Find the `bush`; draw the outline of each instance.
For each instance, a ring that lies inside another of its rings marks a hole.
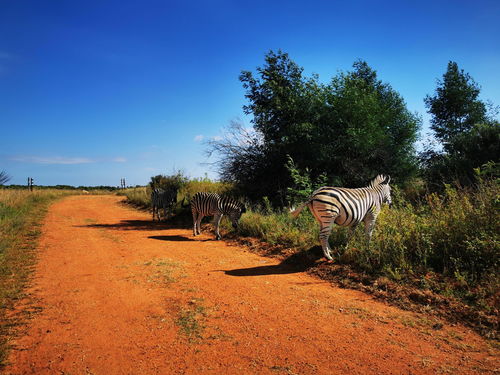
[[[125,189],[117,194],[126,196],[128,202],[138,207],[147,209],[151,208],[151,191],[152,187],[160,187],[166,190],[169,186],[174,187],[178,187],[177,205],[175,210],[178,215],[180,212],[188,210],[189,203],[192,196],[198,192],[213,192],[223,195],[238,196],[232,183],[213,181],[207,178],[195,179],[190,180],[178,173],[177,175],[169,176],[159,175],[151,178],[151,183],[147,186]]]

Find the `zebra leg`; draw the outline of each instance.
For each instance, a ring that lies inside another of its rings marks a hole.
[[[152,217],[153,223],[155,220],[155,207],[153,204]]]
[[[193,219],[193,236],[196,236],[197,234],[196,223],[197,225],[197,214],[193,209],[192,213]]]
[[[372,215],[367,215],[364,220],[365,228],[365,233],[366,239],[368,243],[370,242],[376,219],[376,216]]]
[[[309,206],[311,212],[314,216],[320,225],[320,231],[319,238],[322,248],[325,257],[329,260],[334,260],[331,254],[331,250],[329,246],[328,240],[332,229],[333,224],[339,213],[338,211],[334,211],[329,214],[325,215],[326,216],[321,215],[320,210],[324,210],[325,206],[316,202],[310,202],[308,206]]]
[[[222,216],[222,214],[216,214],[214,218],[214,220],[216,228],[216,239],[219,240],[221,239],[221,236],[219,232],[219,226]]]
[[[201,233],[201,224],[202,218],[205,216],[201,213],[198,213],[198,216],[196,224],[197,234],[200,235]]]
[[[331,249],[330,249],[328,240],[332,229],[332,224],[328,223],[328,224],[321,227],[320,231],[319,238],[322,248],[324,255],[328,260],[333,260],[333,258],[331,254]]]

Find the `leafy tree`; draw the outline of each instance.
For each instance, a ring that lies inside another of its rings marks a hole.
[[[423,156],[424,174],[426,180],[432,190],[440,190],[444,188],[444,183],[457,182],[464,186],[472,185],[477,181],[477,177],[476,169],[488,165],[497,167],[500,165],[500,125],[497,121],[485,124],[476,124],[470,130],[455,135],[448,143],[448,152],[437,152],[433,150],[427,150]],[[488,173],[492,177],[500,177],[498,174]]]
[[[292,183],[291,177],[285,166],[289,153],[299,165],[306,166],[310,163],[314,163],[316,151],[313,132],[325,102],[323,92],[324,88],[318,82],[317,75],[309,79],[303,76],[303,69],[290,59],[287,53],[270,51],[266,56],[263,67],[258,67],[256,77],[251,71],[243,71],[240,76],[249,104],[242,107],[245,113],[251,115],[255,133],[245,152],[246,158],[228,159],[232,166],[231,170],[235,170],[234,179],[251,198],[256,200],[263,196],[269,196],[275,202],[283,204],[288,186]],[[222,175],[228,174],[222,171]]]
[[[317,75],[305,78],[302,68],[292,61],[286,53],[270,51],[265,57],[264,65],[253,72],[243,71],[240,76],[249,103],[243,107],[245,113],[252,116],[253,131],[248,132],[242,125],[232,126],[224,140],[209,142],[209,153],[218,153],[221,157],[218,162],[219,172],[223,178],[236,181],[242,191],[255,201],[266,195],[275,203],[283,205],[290,188],[301,190],[296,181],[299,175],[306,181],[317,183],[324,181],[334,185],[356,186],[363,185],[377,173],[387,173],[402,182],[416,171],[416,160],[413,146],[421,120],[408,111],[402,97],[388,85],[378,80],[376,73],[366,62],[357,61],[352,72],[338,74],[329,84],[321,84]]]
[[[168,175],[158,175],[151,177],[151,181],[150,181],[149,185],[151,189],[160,188],[166,190],[174,189],[178,190],[188,182],[188,178],[180,171],[172,175],[166,176]]]
[[[437,139],[441,142],[443,147],[442,151],[431,148],[421,154],[424,175],[429,185],[434,189],[442,189],[444,183],[458,182],[463,185],[471,185],[476,181],[477,175],[474,170],[489,162],[498,163],[500,152],[500,127],[498,122],[492,118],[495,109],[492,104],[488,105],[478,99],[480,92],[479,86],[470,75],[459,69],[456,63],[450,61],[442,81],[438,81],[438,86],[434,96],[427,96],[424,100],[429,112],[432,116],[431,127]],[[492,108],[492,115],[488,115],[488,106]]]
[[[358,61],[353,64],[354,71],[346,73],[341,73],[334,77],[327,89],[327,102],[325,118],[319,129],[318,139],[324,143],[320,146],[319,165],[332,177],[336,177],[343,185],[359,186],[365,183],[379,173],[389,174],[402,183],[417,173],[416,156],[414,146],[421,120],[417,115],[409,112],[403,99],[390,85],[377,79],[376,72],[363,61]]]
[[[469,74],[459,69],[457,63],[450,61],[448,65],[442,81],[438,81],[438,85],[434,96],[426,96],[424,101],[428,110],[432,115],[431,124],[431,128],[435,133],[436,137],[441,141],[447,150],[449,143],[454,136],[471,130],[475,124],[487,122],[487,112],[485,103],[478,99],[480,92],[480,87],[472,78]]]

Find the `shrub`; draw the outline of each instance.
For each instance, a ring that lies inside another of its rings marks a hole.
[[[179,173],[177,175],[169,176],[159,175],[151,178],[151,183],[147,186],[131,188],[122,190],[117,194],[126,196],[128,202],[138,207],[147,209],[151,208],[151,192],[152,186],[165,189],[169,186],[178,186],[178,191],[177,203],[175,211],[178,214],[182,212],[188,210],[189,203],[192,196],[196,193],[201,191],[206,192],[212,192],[224,195],[238,196],[233,184],[225,182],[213,181],[207,178],[189,180]]]
[[[379,217],[371,244],[367,245],[361,233],[357,234],[343,251],[340,261],[354,264],[371,273],[384,273],[388,274],[401,273],[413,274],[418,273],[437,272],[461,282],[476,285],[487,279],[491,280],[491,275],[496,275],[496,282],[499,281],[497,269],[500,265],[499,239],[500,207],[500,194],[498,180],[481,181],[476,190],[447,186],[444,195],[431,194],[426,197],[426,203],[413,206],[401,198],[394,209],[384,209]]]

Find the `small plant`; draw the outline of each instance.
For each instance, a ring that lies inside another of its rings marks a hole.
[[[287,161],[285,165],[293,181],[294,185],[295,186],[287,188],[287,201],[293,205],[301,202],[308,198],[316,188],[326,185],[328,180],[327,175],[324,173],[320,175],[313,181],[311,177],[311,171],[307,168],[302,172],[298,169],[290,155],[287,155]]]
[[[202,338],[202,334],[205,328],[204,321],[208,315],[205,307],[201,304],[202,300],[200,299],[194,299],[189,302],[188,307],[181,310],[176,321],[176,323],[179,328],[181,333],[188,338],[189,342],[194,343],[198,342]]]

